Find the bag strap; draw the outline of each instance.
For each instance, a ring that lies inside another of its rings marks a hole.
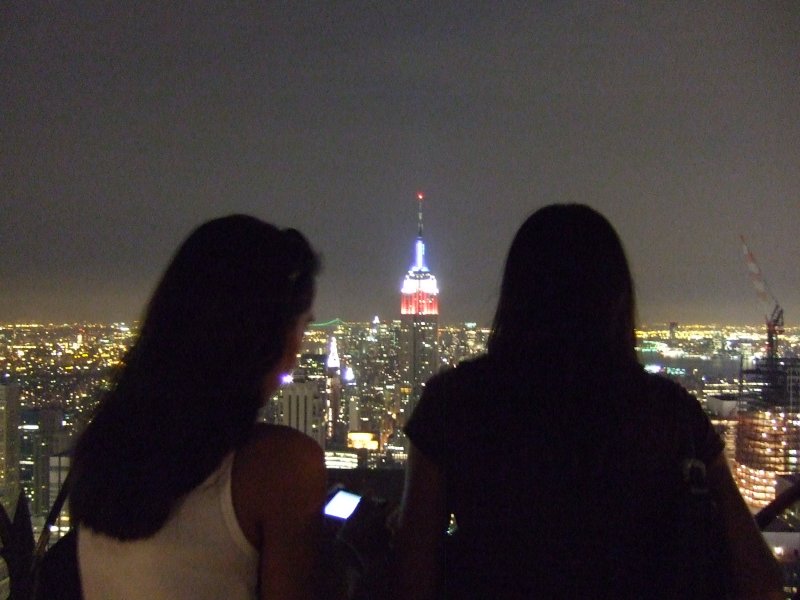
[[[725,567],[726,555],[724,548],[724,536],[719,509],[708,485],[706,464],[698,457],[690,419],[683,413],[679,420],[679,425],[683,431],[686,442],[686,446],[681,456],[681,481],[683,489],[683,507],[686,512],[688,530],[684,532],[685,542],[689,545],[683,549],[690,552],[693,560],[687,568],[694,571],[694,584],[699,589],[693,590],[703,598],[727,598],[729,593]]]
[[[685,417],[680,419],[679,425],[685,433],[687,443],[686,447],[686,451],[682,453],[681,462],[681,473],[683,483],[692,495],[708,494],[709,492],[707,481],[706,465],[698,456],[692,431],[687,419]]]

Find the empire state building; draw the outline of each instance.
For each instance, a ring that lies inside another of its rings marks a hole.
[[[414,248],[414,261],[404,279],[401,291],[400,373],[402,402],[406,421],[419,400],[424,384],[438,370],[438,289],[436,279],[425,263],[425,247],[423,236],[422,203],[425,196],[418,192],[418,230]]]

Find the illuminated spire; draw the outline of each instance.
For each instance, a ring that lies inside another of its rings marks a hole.
[[[415,243],[415,261],[411,268],[411,271],[420,271],[427,272],[428,270],[424,259],[425,251],[425,247],[423,239],[423,205],[424,195],[421,191],[417,193],[418,209],[418,234]]]
[[[438,314],[438,288],[436,279],[425,263],[425,245],[423,239],[423,215],[422,211],[424,196],[423,192],[417,192],[418,210],[418,232],[414,248],[414,262],[405,277],[401,291],[403,295],[401,310],[401,314]]]
[[[422,210],[424,195],[421,191],[417,193],[418,207],[418,238],[422,239],[423,235],[423,219]]]
[[[340,360],[338,354],[337,342],[335,336],[332,336],[330,346],[329,355],[327,361],[327,367],[330,369],[340,369]]]

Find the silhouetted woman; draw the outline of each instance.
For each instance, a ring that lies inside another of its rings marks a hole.
[[[293,368],[303,332],[309,320],[318,261],[306,240],[296,230],[280,230],[252,217],[236,215],[213,220],[197,228],[179,248],[150,301],[140,333],[112,387],[75,449],[70,507],[73,520],[78,526],[79,563],[84,596],[87,600],[135,598],[292,599],[309,597],[325,481],[322,451],[310,438],[288,428],[255,424],[258,410],[276,389],[282,375]]]
[[[711,498],[718,504],[727,545],[698,553],[704,557],[721,551],[722,581],[734,597],[779,597],[780,581],[776,566],[731,478],[719,439],[696,399],[675,383],[643,372],[635,354],[633,283],[623,248],[612,226],[599,213],[583,205],[551,205],[536,212],[522,225],[509,250],[487,354],[430,379],[406,430],[411,442],[399,536],[401,598],[434,598],[438,585],[446,598],[671,598],[714,597],[716,581],[704,582],[704,570],[690,548],[714,536],[701,533],[710,522],[702,513],[711,504],[699,502],[681,473],[692,458],[706,465]],[[450,513],[455,515],[458,531],[446,544],[444,534]],[[693,483],[702,492],[702,479]]]

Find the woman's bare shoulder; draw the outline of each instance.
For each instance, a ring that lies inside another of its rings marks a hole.
[[[326,480],[323,451],[315,441],[298,431],[283,426],[259,425],[246,444],[237,451],[234,463],[232,479],[232,491],[233,501],[240,524],[247,538],[257,547],[261,547],[265,528],[274,533],[282,526],[293,523],[299,523],[309,515],[320,513],[324,499]]]
[[[324,471],[324,454],[322,448],[310,437],[294,429],[280,425],[258,424],[247,443],[238,452],[240,464],[249,471],[254,470],[270,477],[283,474],[301,478],[305,474],[317,474]]]

